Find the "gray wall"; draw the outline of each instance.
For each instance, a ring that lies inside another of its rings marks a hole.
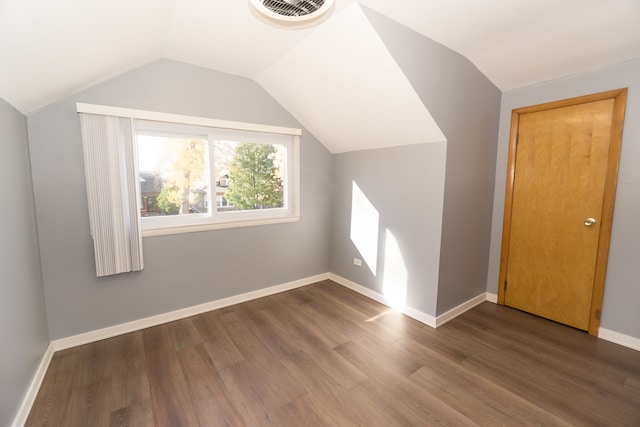
[[[366,13],[389,50],[447,138],[446,172],[437,309],[438,315],[486,291],[486,277],[488,265],[496,153],[500,104],[500,91],[467,59],[445,47],[371,10],[365,8]]]
[[[531,87],[505,92],[502,97],[499,140],[497,160],[494,208],[489,271],[487,281],[487,291],[497,293],[507,162],[511,110],[516,108],[626,87],[629,87],[614,216],[601,322],[601,327],[640,339],[640,310],[637,305],[640,300],[640,227],[637,222],[640,217],[640,114],[640,61],[633,61],[588,74],[557,80]]]
[[[431,143],[383,149],[359,151],[334,155],[333,202],[333,223],[331,253],[331,272],[383,294],[387,293],[384,288],[385,278],[392,280],[394,286],[406,287],[406,305],[430,315],[435,316],[440,256],[440,242],[442,219],[446,143]],[[353,257],[364,258],[351,238],[352,202],[352,185],[354,181],[379,215],[378,237],[377,262],[373,272],[363,259],[362,267],[353,266]],[[399,254],[407,271],[406,282],[401,278],[389,276],[389,266]],[[386,241],[387,230],[391,232],[397,243],[399,253],[388,252],[395,247]]]
[[[294,223],[144,238],[145,271],[97,279],[89,230],[79,123],[75,108],[76,102],[81,102],[281,126],[300,127],[299,123],[253,81],[173,61],[160,60],[39,110],[28,117],[28,125],[43,275],[49,324],[52,340],[223,298],[327,272],[329,268],[329,243],[332,163],[330,153],[304,129],[301,143],[301,221]]]
[[[40,264],[29,159],[26,122],[25,117],[0,98],[0,192],[3,202],[0,224],[0,316],[0,336],[2,340],[2,350],[0,354],[0,425],[8,425],[15,415],[49,343]]]

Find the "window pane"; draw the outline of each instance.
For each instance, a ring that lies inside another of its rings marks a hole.
[[[216,187],[217,212],[268,209],[285,207],[284,196],[285,189],[286,153],[286,146],[282,144],[271,144],[233,141],[216,141],[214,150]]]
[[[207,176],[207,139],[196,137],[171,137],[137,134],[139,161],[141,197],[141,216],[182,215],[206,213],[208,205]]]

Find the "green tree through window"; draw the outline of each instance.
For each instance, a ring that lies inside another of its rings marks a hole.
[[[278,208],[283,206],[283,179],[278,175],[279,169],[276,163],[277,150],[273,144],[243,143],[238,144],[229,166],[229,187],[226,193],[227,200],[238,209],[244,210]]]
[[[180,188],[175,185],[164,185],[160,193],[157,198],[157,204],[159,209],[165,213],[169,215],[175,215],[179,213],[180,209],[180,202],[179,204],[180,196]]]

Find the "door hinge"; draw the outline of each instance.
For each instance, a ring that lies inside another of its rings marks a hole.
[[[505,279],[504,286],[504,292],[506,292],[507,288],[507,282]]]
[[[517,133],[516,135],[516,139],[515,137],[516,141],[515,142],[516,146],[518,145],[519,141],[519,133]]]

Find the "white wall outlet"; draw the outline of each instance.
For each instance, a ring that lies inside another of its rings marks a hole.
[[[363,266],[362,265],[362,260],[357,258],[354,258],[353,261],[354,265],[358,266],[359,267]]]

